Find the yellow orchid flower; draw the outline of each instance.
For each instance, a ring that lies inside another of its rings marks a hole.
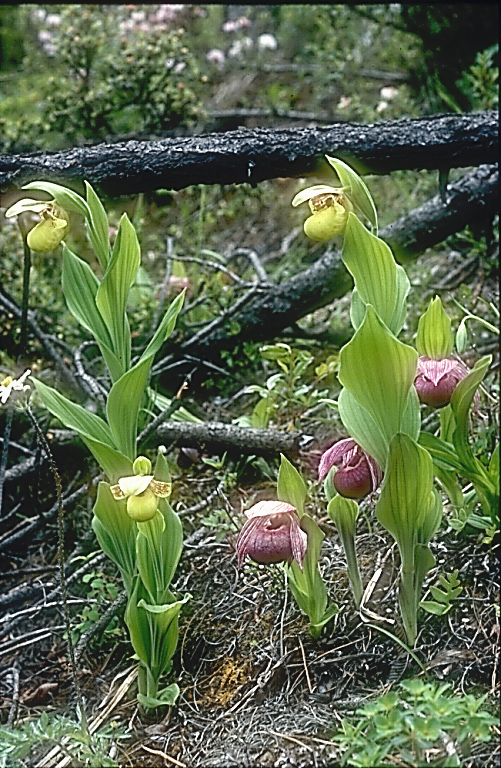
[[[308,201],[312,214],[304,223],[304,231],[307,236],[316,241],[323,242],[343,233],[346,227],[349,213],[353,210],[353,205],[342,189],[326,185],[314,185],[298,193],[291,202],[294,207]]]
[[[5,212],[5,218],[16,216],[29,211],[37,213],[41,219],[27,235],[27,244],[31,250],[42,253],[46,253],[54,250],[67,234],[69,227],[69,215],[53,201],[46,202],[27,198],[20,200]]]
[[[158,503],[158,498],[167,498],[171,492],[171,483],[155,480],[151,473],[151,462],[145,457],[140,456],[136,459],[133,465],[134,475],[120,478],[117,484],[110,487],[111,492],[116,500],[127,499],[127,512],[130,517],[137,522],[143,522],[153,519],[157,513]]]

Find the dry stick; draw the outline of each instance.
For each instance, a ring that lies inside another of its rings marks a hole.
[[[0,516],[2,511],[3,490],[6,473],[6,469],[8,454],[12,421],[12,409],[7,409],[4,432],[0,462]]]
[[[19,357],[21,357],[26,350],[27,343],[28,323],[29,286],[29,282],[31,266],[31,251],[27,243],[27,234],[22,228],[24,256],[23,283],[22,305],[21,324],[21,330],[19,346]]]
[[[20,686],[19,663],[17,659],[12,666],[13,690],[12,701],[6,725],[6,729],[12,729],[16,720],[19,704]]]
[[[72,629],[67,600],[66,582],[64,568],[64,527],[61,479],[48,443],[28,403],[26,403],[26,410],[31,420],[39,440],[47,456],[56,486],[58,509],[58,556],[61,593],[68,648],[73,681],[82,727],[88,738],[91,750],[92,746],[89,728],[77,675],[77,669],[74,648],[71,633]]]

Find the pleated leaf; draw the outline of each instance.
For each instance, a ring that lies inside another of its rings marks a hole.
[[[474,464],[472,450],[470,444],[468,432],[468,415],[476,392],[481,382],[488,370],[492,360],[492,356],[488,355],[477,362],[471,372],[461,381],[457,385],[452,396],[450,405],[456,420],[456,427],[453,437],[453,442],[459,457],[467,465]]]
[[[305,481],[301,476],[298,471],[284,455],[281,455],[281,462],[278,476],[277,489],[277,495],[279,500],[290,504],[295,507],[300,518],[304,515],[304,508],[307,490]]]
[[[411,425],[414,432],[419,418],[418,414],[413,412],[419,410],[417,399],[409,395],[409,391],[413,384],[417,366],[417,351],[397,340],[380,319],[372,306],[368,305],[365,319],[349,343],[341,349],[339,380],[361,406],[369,413],[387,445],[395,434]]]
[[[416,347],[420,356],[427,356],[428,358],[438,360],[449,357],[452,352],[454,344],[454,340],[451,328],[451,320],[445,312],[440,298],[437,296],[431,300],[425,313],[420,317],[418,327],[416,341]]]
[[[418,540],[418,532],[424,521],[425,516],[435,512],[436,499],[433,490],[433,469],[431,455],[407,435],[398,432],[390,442],[388,461],[384,478],[381,488],[381,495],[376,508],[377,519],[390,533],[397,542],[401,553],[403,569],[414,567],[414,550]]]
[[[91,185],[85,180],[86,195],[86,199],[89,212],[89,216],[87,220],[89,237],[100,264],[105,272],[110,255],[109,234],[109,225],[107,216],[104,208],[100,200]]]
[[[130,363],[130,330],[126,312],[126,307],[129,291],[135,280],[140,263],[140,249],[135,230],[125,213],[121,219],[111,258],[105,274],[97,292],[96,303],[110,335],[112,342],[112,351],[121,362],[125,371]]]
[[[371,304],[383,321],[393,333],[397,334],[401,329],[402,314],[405,310],[406,286],[408,291],[408,287],[403,270],[397,273],[397,266],[390,248],[386,243],[370,233],[355,215],[350,212],[345,233],[342,255],[342,259],[348,271],[352,274],[359,297],[366,304]]]
[[[133,580],[136,570],[135,560],[136,544],[136,526],[127,513],[125,500],[116,501],[111,493],[109,483],[101,482],[98,487],[97,499],[94,508],[94,514],[92,525],[100,546],[107,555],[120,569],[125,586],[129,594],[132,590]]]
[[[350,436],[371,456],[384,468],[387,460],[388,444],[385,436],[365,407],[360,405],[353,395],[344,387],[338,398],[338,408],[340,417]]]
[[[129,459],[118,450],[108,424],[102,419],[86,410],[81,406],[71,401],[52,388],[35,379],[34,384],[46,408],[68,428],[76,431],[88,446],[91,451],[112,482],[116,481],[118,476],[132,474],[132,465]]]

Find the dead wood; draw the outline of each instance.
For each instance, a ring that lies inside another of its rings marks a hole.
[[[179,190],[194,184],[225,184],[256,183],[272,178],[333,174],[323,157],[327,153],[351,162],[359,172],[388,173],[395,170],[464,167],[496,162],[498,155],[498,114],[493,111],[459,115],[445,115],[390,121],[367,125],[340,123],[325,126],[272,129],[257,128],[154,141],[131,141],[74,148],[57,152],[42,152],[18,155],[0,154],[0,193],[38,179],[80,186],[84,178],[110,196],[127,195],[164,188]]]
[[[219,453],[235,451],[239,454],[268,456],[282,453],[292,458],[297,457],[302,443],[309,438],[298,431],[282,432],[271,429],[245,428],[219,422],[205,422],[200,424],[184,422],[168,422],[159,426],[157,431],[160,438],[171,445],[179,445],[185,447],[194,447],[211,453]]]

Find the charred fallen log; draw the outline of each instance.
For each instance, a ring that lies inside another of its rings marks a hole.
[[[296,177],[327,174],[331,178],[332,172],[323,157],[327,153],[348,161],[360,172],[387,173],[395,170],[464,167],[496,162],[498,154],[498,116],[495,111],[460,115],[443,115],[414,119],[407,119],[364,125],[348,123],[302,128],[236,130],[227,132],[155,141],[132,141],[81,147],[52,153],[44,152],[19,155],[0,154],[0,193],[38,179],[81,187],[84,178],[110,196],[129,195],[161,188],[181,189],[194,184],[222,184],[255,183],[278,177]]]

